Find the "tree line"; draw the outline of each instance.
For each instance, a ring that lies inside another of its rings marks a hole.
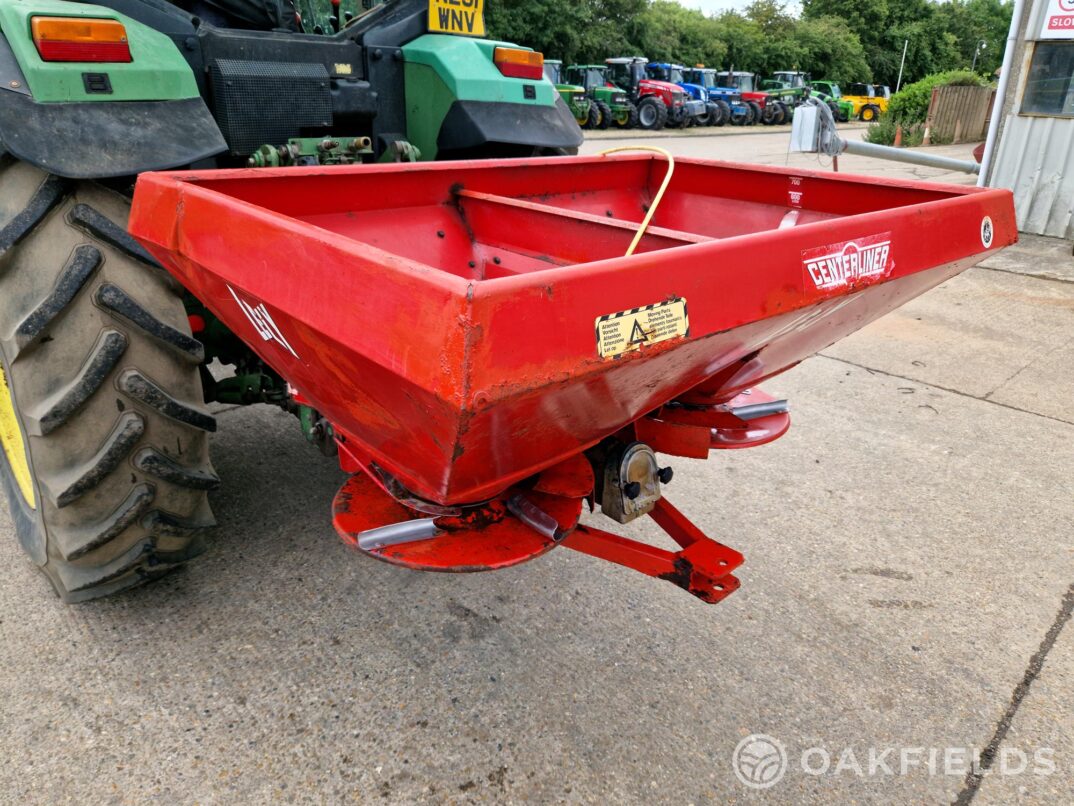
[[[813,76],[842,82],[869,81],[895,86],[904,43],[908,41],[903,84],[937,72],[970,67],[977,51],[976,71],[989,76],[1000,64],[1013,3],[995,0],[803,0],[801,17],[788,13],[786,5],[775,0],[756,0],[742,12],[728,11],[710,16],[671,0],[486,0],[486,21],[490,36],[530,46],[566,63],[598,62],[615,55],[642,55],[654,60],[740,69],[766,74],[779,70],[804,70]]]

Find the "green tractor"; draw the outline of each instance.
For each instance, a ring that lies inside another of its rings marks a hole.
[[[194,0],[195,11],[161,0],[103,0],[99,5],[57,0],[0,0],[0,62],[4,70],[0,107],[0,476],[19,543],[66,602],[95,598],[157,577],[200,553],[213,519],[206,493],[220,483],[209,460],[208,437],[217,425],[206,403],[277,403],[297,414],[309,439],[329,450],[325,421],[291,396],[285,383],[196,299],[180,287],[126,231],[133,182],[141,172],[188,167],[207,173],[229,167],[574,154],[584,138],[573,116],[543,72],[540,52],[485,38],[481,13],[425,0],[392,0],[341,22],[326,36],[307,33],[289,0]],[[206,368],[213,360],[236,367],[234,376],[216,378]]]
[[[561,97],[571,111],[577,123],[582,127],[588,129],[607,129],[611,121],[611,110],[605,105],[588,96],[585,87],[563,82],[563,61],[544,59],[544,76],[554,84]]]
[[[833,81],[825,80],[812,80],[810,84],[812,97],[817,98],[828,105],[832,112],[835,120],[839,122],[848,122],[854,115],[854,104],[842,98],[842,93],[839,84]]]
[[[567,80],[584,88],[588,96],[596,103],[607,109],[607,117],[617,128],[626,129],[637,127],[638,113],[636,107],[630,102],[628,93],[613,83],[608,76],[608,66],[604,64],[572,65],[566,69]]]
[[[793,119],[794,110],[805,103],[810,94],[810,77],[808,73],[796,71],[776,71],[768,78],[761,82],[761,89],[779,100],[788,111],[788,119]]]

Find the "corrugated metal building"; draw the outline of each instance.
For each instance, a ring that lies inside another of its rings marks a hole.
[[[1005,97],[997,150],[989,180],[990,186],[1007,187],[1014,191],[1019,227],[1025,232],[1074,239],[1074,0],[1033,0],[1025,4],[1010,80]]]

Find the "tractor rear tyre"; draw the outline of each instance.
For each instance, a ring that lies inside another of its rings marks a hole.
[[[596,101],[592,104],[600,109],[600,120],[597,126],[597,128],[604,130],[608,129],[610,127],[612,120],[612,114],[611,107],[606,103],[602,101]]]
[[[724,100],[718,100],[714,102],[720,112],[713,125],[718,127],[722,127],[731,120],[731,108]]]
[[[859,117],[862,122],[874,122],[879,116],[880,112],[879,107],[873,104],[867,104],[861,108]]]
[[[667,122],[668,112],[666,105],[658,98],[654,96],[646,96],[641,99],[637,107],[639,128],[652,131],[663,129]]]
[[[613,122],[617,128],[626,129],[634,128],[638,126],[638,112],[636,107],[632,104],[628,103],[626,106],[626,113],[613,118]]]
[[[203,410],[199,366],[204,359],[204,347],[192,337],[179,287],[126,232],[129,204],[123,197],[92,183],[65,180],[6,157],[0,161],[0,475],[19,542],[66,603],[96,598],[154,579],[204,551],[204,532],[214,525],[206,493],[219,484],[208,456],[208,432],[215,431],[215,419]]]

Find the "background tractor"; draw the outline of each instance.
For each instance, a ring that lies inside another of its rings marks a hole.
[[[576,121],[581,127],[589,129],[607,129],[611,121],[611,110],[604,104],[588,96],[583,86],[566,83],[562,80],[563,69],[561,60],[544,59],[544,74],[555,86],[560,96],[571,111]]]
[[[583,87],[590,98],[607,106],[609,110],[612,124],[619,128],[626,129],[636,127],[638,120],[637,109],[630,100],[627,92],[609,81],[607,76],[608,66],[604,64],[572,65],[567,68],[566,73],[567,80]]]
[[[695,113],[688,107],[686,93],[678,86],[669,82],[648,78],[646,74],[647,58],[636,57],[616,57],[607,59],[608,77],[614,85],[625,88],[637,109],[639,128],[657,131],[667,125],[679,126]]]
[[[714,125],[723,118],[722,110],[711,100],[705,87],[698,83],[691,83],[684,77],[684,69],[682,65],[667,63],[649,63],[646,68],[647,75],[652,78],[669,82],[678,86],[686,93],[690,100],[687,105],[689,114],[684,120],[682,125]]]
[[[94,598],[156,577],[202,552],[202,534],[214,524],[206,493],[219,484],[208,455],[208,435],[217,428],[206,402],[274,403],[296,413],[308,439],[332,451],[331,424],[292,396],[282,378],[172,278],[127,231],[131,191],[138,174],[165,169],[307,165],[567,154],[575,152],[583,137],[573,116],[543,72],[540,52],[486,39],[480,13],[431,7],[425,0],[392,0],[369,10],[328,36],[303,33],[292,6],[283,0],[216,0],[195,14],[162,0],[107,0],[95,5],[57,0],[0,0],[0,58],[5,74],[0,103],[0,406],[0,475],[21,545],[67,602]],[[265,340],[274,333],[260,308],[245,311]],[[216,379],[206,369],[214,359],[235,367],[235,376]]]
[[[856,82],[847,85],[843,93],[843,99],[853,104],[854,110],[853,116],[865,122],[875,121],[883,111],[887,110],[888,100],[885,96],[879,98],[872,84]]]
[[[833,81],[823,80],[812,80],[810,84],[813,97],[816,97],[826,103],[832,111],[834,118],[840,122],[847,122],[854,114],[854,108],[852,103],[843,99],[839,84]]]
[[[760,90],[756,74],[742,71],[719,71],[715,73],[718,86],[738,92],[745,103],[749,106],[751,112],[750,123],[760,122],[766,125],[779,125],[789,120],[789,111],[779,100]]]
[[[703,86],[706,90],[710,99],[720,110],[720,116],[713,125],[721,126],[728,122],[734,125],[745,125],[755,123],[753,110],[743,99],[741,94],[736,90],[719,86],[717,81],[715,68],[706,68],[702,65],[692,68],[688,68],[683,71],[683,75],[689,82]]]
[[[767,79],[761,82],[761,89],[778,99],[788,111],[788,119],[793,119],[794,110],[806,102],[810,95],[809,74],[796,71],[776,71]]]

